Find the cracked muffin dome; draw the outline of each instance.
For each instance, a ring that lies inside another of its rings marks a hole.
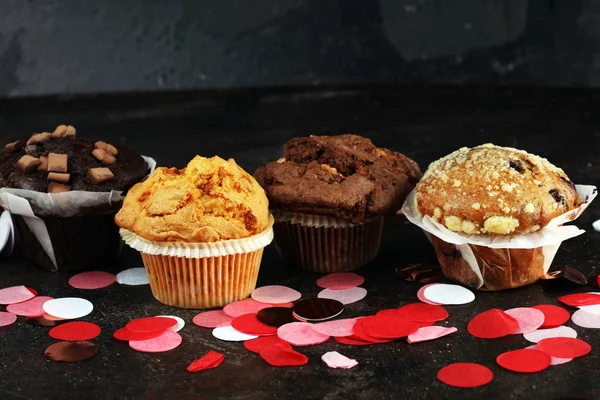
[[[422,215],[427,215],[451,230],[468,234],[492,234],[496,235],[525,234],[537,231],[547,225],[550,220],[578,206],[579,198],[574,185],[562,169],[555,166],[545,159],[518,149],[485,144],[474,148],[462,148],[432,163],[415,189],[415,206]]]
[[[284,157],[256,170],[254,175],[258,181],[266,190],[272,209],[338,218],[353,223],[360,223],[374,216],[388,215],[395,213],[421,176],[421,172],[415,161],[399,153],[376,147],[369,139],[356,135],[346,134],[334,136],[315,136],[292,138],[284,147]]]
[[[147,179],[131,188],[123,202],[123,206],[115,218],[116,224],[146,239],[154,241],[211,242],[249,237],[265,230],[269,223],[268,201],[264,191],[254,178],[237,165],[233,158],[226,161],[218,157],[207,158],[196,156],[185,169],[179,170],[175,168],[157,168]]]

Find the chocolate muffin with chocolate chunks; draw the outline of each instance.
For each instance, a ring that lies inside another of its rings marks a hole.
[[[350,270],[362,267],[376,256],[381,238],[383,216],[394,214],[401,206],[405,198],[421,177],[421,172],[416,162],[401,154],[387,149],[377,148],[369,139],[356,135],[347,134],[335,136],[314,136],[293,138],[284,147],[283,157],[258,169],[253,175],[266,191],[272,211],[276,218],[275,231],[275,240],[281,256],[285,261],[305,269],[323,272]]]
[[[149,164],[137,152],[122,146],[78,137],[74,126],[60,125],[52,132],[35,133],[30,138],[5,145],[0,158],[0,199],[2,203],[10,203],[8,195],[20,197],[28,202],[34,214],[44,222],[44,227],[32,228],[31,217],[16,214],[18,210],[9,204],[1,204],[12,211],[13,220],[21,237],[20,243],[24,254],[39,265],[51,270],[75,270],[91,268],[107,268],[118,256],[120,244],[118,229],[112,220],[122,201],[116,192],[125,192],[149,173]],[[42,244],[48,241],[44,236],[49,236],[51,244]]]

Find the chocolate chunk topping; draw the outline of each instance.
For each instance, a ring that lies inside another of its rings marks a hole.
[[[509,162],[509,166],[517,171],[517,172],[521,173],[525,170],[524,169],[522,162],[519,160],[510,160]]]
[[[19,150],[24,147],[25,143],[24,141],[20,141],[20,140],[8,144],[4,146],[4,150],[9,153],[18,151]]]
[[[41,161],[37,158],[33,157],[29,155],[23,155],[19,160],[16,165],[16,168],[21,171],[26,173],[30,173],[37,170],[38,166],[41,165]]]
[[[56,193],[67,192],[71,190],[71,187],[60,183],[54,182],[50,182],[48,186],[48,193]]]
[[[88,172],[88,177],[96,184],[115,179],[115,177],[111,171],[107,168],[102,167],[100,168],[90,168]]]
[[[553,189],[549,191],[549,193],[553,198],[556,202],[561,202],[563,201],[563,197],[560,195],[558,190],[557,189]]]
[[[48,180],[57,182],[66,183],[70,180],[70,174],[66,173],[62,173],[50,172],[48,175]]]
[[[53,172],[59,172],[66,173],[68,169],[67,170],[67,165],[68,156],[63,154],[49,153],[48,156],[48,171]]]
[[[48,132],[44,132],[42,133],[35,134],[27,141],[27,145],[35,144],[44,142],[45,141],[49,140],[52,138],[52,134]]]

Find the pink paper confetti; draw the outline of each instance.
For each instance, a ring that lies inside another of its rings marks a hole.
[[[16,286],[0,289],[0,305],[6,305],[13,304],[23,302],[31,299],[36,296],[28,289],[24,286]]]
[[[559,365],[567,363],[573,360],[573,358],[566,358],[552,357],[551,355],[551,364],[549,364],[553,366],[555,365]],[[535,344],[527,347],[525,348],[527,349],[531,349],[540,350]]]
[[[600,329],[600,315],[594,314],[588,312],[583,309],[580,309],[574,313],[571,317],[572,322],[576,325],[585,328]]]
[[[441,303],[437,303],[429,300],[424,296],[424,292],[426,288],[435,284],[436,283],[430,283],[432,284],[427,284],[421,287],[417,293],[417,296],[419,300],[427,304],[436,305],[441,305]]]
[[[453,327],[432,326],[420,327],[415,333],[408,335],[407,339],[408,343],[415,343],[419,342],[428,341],[440,338],[451,334],[457,332],[457,328]]]
[[[512,308],[504,312],[517,320],[519,327],[513,334],[522,334],[532,332],[538,329],[544,324],[545,316],[543,312],[537,309],[528,307]]]
[[[225,324],[230,324],[234,317],[229,316],[222,310],[213,310],[211,311],[203,312],[196,315],[193,319],[193,323],[199,326],[207,328],[215,328],[221,326]]]
[[[308,346],[323,343],[329,339],[329,335],[324,335],[315,331],[309,323],[297,322],[292,322],[279,327],[277,333],[279,338],[295,346]]]
[[[234,318],[246,314],[254,314],[262,309],[272,307],[272,304],[261,303],[251,298],[233,302],[228,304],[223,308],[223,312],[228,315]]]
[[[341,319],[339,320],[334,320],[315,324],[311,325],[312,329],[319,333],[329,336],[341,337],[345,337],[353,335],[353,328],[356,322],[356,319]]]
[[[268,286],[264,286],[256,289],[252,292],[251,297],[255,300],[261,303],[276,304],[280,304],[285,303],[292,302],[301,298],[301,293],[291,288],[285,286],[277,285],[272,285]]]
[[[322,288],[326,289],[335,290],[339,290],[350,289],[358,286],[364,283],[365,278],[353,272],[339,272],[333,273],[320,278],[316,281],[316,285]]]
[[[17,315],[14,314],[9,312],[4,312],[0,311],[0,327],[3,327],[8,326],[14,323],[17,319]]]
[[[325,289],[318,293],[317,297],[322,298],[331,299],[339,301],[345,305],[353,303],[363,299],[367,294],[367,290],[361,287],[353,287],[355,288],[337,290]]]
[[[137,351],[144,352],[152,353],[165,352],[174,349],[179,346],[182,342],[182,337],[177,333],[173,331],[167,330],[164,333],[157,337],[151,339],[135,341],[129,341],[130,347]]]
[[[106,272],[100,271],[89,271],[80,273],[71,277],[68,282],[71,286],[78,289],[93,290],[107,287],[116,282],[117,278],[114,274]]]
[[[359,364],[356,360],[347,357],[335,351],[324,353],[321,358],[330,368],[336,368],[349,369]]]
[[[26,301],[21,303],[13,304],[7,306],[7,311],[8,311],[19,316],[23,316],[29,318],[42,316],[46,313],[42,307],[44,303],[54,298],[46,296],[39,296]]]

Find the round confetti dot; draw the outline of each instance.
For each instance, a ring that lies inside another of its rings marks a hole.
[[[560,326],[569,320],[570,315],[568,311],[564,308],[553,305],[537,305],[532,307],[544,313],[544,321],[540,328],[552,328]]]
[[[311,324],[302,322],[293,322],[279,327],[276,334],[283,340],[295,346],[307,346],[314,345],[326,342],[330,336],[319,333],[312,329]]]
[[[199,326],[207,328],[215,328],[231,322],[233,319],[233,317],[226,314],[221,310],[213,310],[211,311],[203,312],[196,315],[193,319],[193,323]]]
[[[579,307],[579,309],[589,314],[591,314],[600,315],[600,305],[592,305],[588,306],[583,306]]]
[[[576,325],[585,328],[600,329],[600,315],[594,314],[589,313],[582,309],[580,309],[573,314],[571,318],[572,322]]]
[[[556,337],[568,337],[573,338],[577,337],[577,332],[573,328],[565,326],[558,326],[560,327],[545,329],[540,329],[523,335],[525,339],[532,343],[536,343],[544,339]]]
[[[221,340],[228,341],[244,341],[254,339],[259,336],[253,335],[249,335],[238,331],[231,326],[221,326],[213,329],[212,333],[214,337]]]
[[[0,289],[0,305],[8,305],[23,302],[31,299],[36,296],[26,287],[21,285],[22,286],[16,286]]]
[[[138,340],[145,340],[155,338],[161,335],[165,330],[150,331],[146,332],[133,332],[125,328],[121,328],[114,332],[113,337],[116,339],[124,341]]]
[[[43,309],[46,313],[59,318],[66,319],[74,319],[83,317],[89,314],[93,311],[93,304],[86,299],[71,297],[63,298],[49,300],[42,305]]]
[[[357,320],[353,318],[351,319],[342,319],[324,322],[316,324],[311,325],[312,329],[319,333],[329,336],[342,337],[351,336],[353,333],[353,328]]]
[[[566,358],[574,358],[581,357],[589,353],[592,348],[589,344],[582,340],[575,338],[558,337],[556,338],[549,338],[541,340],[536,345],[539,350],[553,357]]]
[[[592,225],[594,230],[597,232],[600,232],[600,219],[595,221],[594,221]]]
[[[560,365],[567,363],[573,360],[573,358],[566,358],[552,357],[551,355],[551,366]],[[528,349],[534,349],[539,350],[535,344],[525,348]]]
[[[366,334],[377,338],[386,339],[396,339],[405,337],[415,332],[419,329],[418,325],[407,319],[399,317],[379,317],[375,316],[363,324],[363,328]]]
[[[583,306],[596,305],[600,304],[600,295],[595,293],[575,293],[577,294],[572,294],[559,297],[558,300],[563,303],[570,306],[577,307]]]
[[[43,308],[43,304],[48,301],[53,300],[52,297],[43,296],[39,296],[31,299],[27,301],[21,303],[13,304],[7,306],[7,311],[17,315],[31,318],[36,317],[42,316],[46,313]]]
[[[151,339],[143,340],[133,340],[129,341],[129,346],[133,349],[141,352],[156,353],[169,351],[179,346],[182,342],[182,337],[177,333],[166,329],[160,336]]]
[[[50,345],[45,351],[46,358],[58,362],[67,362],[71,363],[84,361],[93,357],[98,353],[98,347],[93,343],[86,341],[72,342],[64,341]]]
[[[56,326],[49,331],[50,338],[51,337],[58,340],[71,341],[81,341],[90,340],[96,337],[101,333],[101,329],[98,325],[88,322],[69,322],[64,324]]]
[[[373,342],[367,341],[366,341],[352,337],[334,337],[334,338],[338,343],[357,346],[361,346],[374,344]]]
[[[333,273],[320,278],[316,281],[316,285],[320,287],[325,289],[336,290],[343,290],[353,288],[358,286],[364,283],[365,278],[353,272],[339,272]]]
[[[14,314],[10,312],[6,312],[0,311],[0,327],[3,327],[8,326],[14,323],[17,319],[17,315]]]
[[[431,283],[423,286],[418,290],[417,294],[417,298],[422,302],[433,305],[440,305],[440,303],[433,302],[427,299],[424,295],[424,291],[429,287],[436,284],[437,283]]]
[[[453,333],[457,332],[457,328],[453,327],[431,326],[426,327],[422,327],[413,333],[409,334],[407,338],[407,343],[415,343],[433,340],[449,335]]]
[[[339,290],[325,289],[319,292],[317,296],[319,298],[329,299],[336,300],[340,302],[345,305],[354,303],[361,300],[367,296],[367,290],[361,287],[353,287],[355,288],[343,289]]]
[[[168,318],[173,319],[177,322],[176,323],[175,325],[167,329],[175,332],[179,332],[185,325],[185,321],[181,318],[176,316],[168,315],[162,315],[156,317],[163,318]]]
[[[372,343],[387,343],[392,341],[395,339],[383,339],[368,335],[364,329],[364,325],[373,319],[377,317],[369,316],[371,317],[365,317],[357,319],[355,324],[353,328],[353,333],[352,338]]]
[[[297,321],[296,320],[293,315],[293,312],[291,308],[281,307],[271,307],[260,310],[256,315],[256,318],[261,322],[269,326],[277,328],[288,323]],[[248,315],[253,315],[251,314],[245,314]]]
[[[238,331],[246,334],[253,335],[261,336],[274,335],[277,333],[277,328],[272,326],[267,325],[263,323],[257,319],[256,315],[250,314],[245,314],[235,318],[231,322],[231,326]]]
[[[244,346],[246,349],[255,353],[259,353],[262,348],[273,346],[278,346],[291,347],[291,345],[281,339],[276,335],[269,336],[265,336],[259,337],[255,339],[244,341]]]
[[[304,355],[290,348],[282,346],[271,346],[269,347],[265,347],[260,350],[260,356],[269,364],[276,367],[297,366],[308,364],[308,358]]]
[[[468,289],[458,285],[448,284],[438,284],[434,284],[426,288],[423,293],[424,297],[428,300],[432,302],[444,305],[460,305],[469,303],[475,300],[475,295]]]
[[[172,318],[158,317],[147,317],[133,320],[126,324],[126,328],[131,331],[136,332],[144,332],[162,330],[166,330],[177,325],[177,320]]]
[[[228,315],[234,318],[246,314],[255,314],[262,309],[267,308],[273,306],[271,304],[261,303],[251,298],[233,302],[228,304],[223,308],[223,312]]]
[[[435,322],[445,320],[448,316],[448,312],[442,307],[438,305],[434,305],[419,303],[412,303],[403,306],[397,309],[397,313],[402,317],[417,322]]]
[[[519,327],[517,320],[499,309],[492,309],[479,314],[470,321],[467,328],[470,334],[478,338],[491,339],[503,337],[513,333],[517,331]]]
[[[496,360],[501,367],[514,372],[525,373],[533,373],[542,371],[549,367],[551,362],[551,356],[539,350],[529,349],[520,349],[518,350],[510,351],[499,355]]]
[[[301,293],[291,288],[285,286],[277,285],[269,285],[271,286],[266,286],[255,289],[251,294],[251,298],[259,302],[263,303],[272,304],[276,304],[292,302],[297,300],[301,297]]]
[[[482,386],[492,381],[493,377],[492,371],[488,368],[482,365],[473,363],[454,363],[444,367],[438,371],[437,378],[442,382],[448,385],[456,387],[467,388]]]
[[[520,334],[532,332],[538,329],[543,325],[545,318],[545,314],[541,310],[533,308],[525,307],[520,308],[516,308],[510,309],[505,311],[505,313],[516,319],[518,323],[518,329],[512,334]]]
[[[344,308],[342,303],[336,300],[320,298],[311,298],[309,299],[305,299],[300,301],[295,304],[292,310],[295,317],[300,320],[305,321],[324,321],[336,317],[342,312]]]
[[[70,278],[68,282],[70,286],[78,289],[93,290],[107,287],[111,285],[116,282],[117,278],[114,274],[106,272],[100,271],[90,271],[77,274]]]
[[[149,284],[149,281],[146,269],[142,267],[136,267],[119,272],[116,277],[119,284],[128,285],[132,286],[145,285]]]

